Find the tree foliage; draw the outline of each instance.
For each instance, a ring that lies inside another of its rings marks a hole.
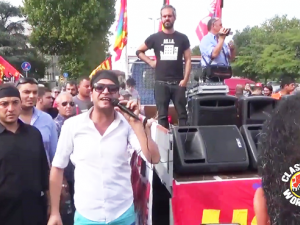
[[[201,54],[199,46],[194,46],[192,49],[192,56],[201,56]]]
[[[268,79],[274,80],[284,74],[296,77],[300,77],[300,71],[299,66],[300,60],[298,51],[300,50],[300,20],[295,18],[289,20],[285,14],[283,17],[276,16],[265,21],[261,26],[249,27],[244,28],[242,31],[238,31],[233,38],[237,49],[237,55],[236,60],[233,65],[235,75],[241,75],[256,80],[261,79],[265,81]]]
[[[15,7],[8,3],[0,1],[0,55],[4,57],[7,61],[19,71],[22,72],[21,66],[22,62],[27,61],[31,63],[31,70],[28,74],[37,78],[45,76],[44,75],[46,63],[43,57],[33,48],[28,45],[28,36],[24,35],[25,29],[24,24],[25,20],[22,16],[21,11],[18,7]]]
[[[46,54],[59,55],[60,66],[64,72],[68,72],[74,77],[88,74],[105,59],[106,54],[108,47],[108,40],[109,30],[115,19],[115,0],[84,0],[80,1],[72,0],[65,1],[57,0],[46,1],[36,0],[24,0],[24,6],[23,11],[27,17],[29,22],[33,28],[33,31],[30,40],[33,46],[37,47],[40,51]]]

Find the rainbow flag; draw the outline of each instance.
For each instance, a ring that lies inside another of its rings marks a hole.
[[[89,77],[91,80],[92,76],[94,76],[97,71],[102,70],[111,70],[112,68],[112,63],[111,56],[109,57],[100,64],[97,68],[93,70]]]
[[[117,32],[116,38],[114,46],[114,51],[115,51],[117,55],[115,59],[115,61],[118,61],[120,59],[122,52],[123,48],[126,46],[127,42],[128,31],[127,22],[127,0],[121,0],[119,17],[118,22],[117,28],[116,32]]]
[[[159,26],[159,32],[164,30],[164,25],[163,27],[162,21],[160,21]],[[164,5],[169,5],[169,0],[164,0]]]

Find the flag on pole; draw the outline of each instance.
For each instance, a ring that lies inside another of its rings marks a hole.
[[[122,52],[123,48],[126,46],[127,42],[128,31],[127,22],[127,0],[121,0],[119,16],[117,28],[116,33],[117,31],[114,47],[114,51],[115,51],[117,55],[116,56],[115,61],[117,61],[120,59]]]
[[[111,70],[112,68],[112,63],[111,56],[109,57],[100,64],[97,68],[93,70],[89,77],[90,77],[91,80],[92,76],[94,76],[97,71],[102,70]]]
[[[160,21],[159,26],[159,32],[164,30],[164,25],[163,27],[162,21]],[[162,5],[169,5],[169,0],[164,0],[164,4]]]
[[[213,17],[216,17],[221,18],[222,14],[222,0],[210,0],[209,8],[209,12],[207,16],[204,17],[199,23],[196,29],[196,33],[198,37],[199,40],[201,41],[204,36],[208,33],[207,24],[209,20]]]

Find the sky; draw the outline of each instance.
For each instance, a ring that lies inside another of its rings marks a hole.
[[[289,18],[296,17],[300,18],[299,12],[300,4],[300,0],[224,0],[224,7],[222,13],[222,22],[224,27],[233,29],[231,31],[241,30],[247,26],[252,26],[259,25],[267,19],[271,18],[276,15],[282,15],[287,14]],[[149,35],[158,31],[160,12],[163,2],[163,0],[128,0],[127,4],[128,16],[128,41],[127,52],[128,56],[135,56],[135,52],[138,46],[142,44]],[[207,15],[208,4],[210,0],[170,0],[170,4],[176,8],[177,14],[177,19],[175,23],[175,29],[178,31],[187,35],[190,41],[191,47],[198,45],[200,44],[195,32],[197,26],[200,20]],[[113,64],[114,69],[125,70],[125,54],[123,54],[119,62]],[[22,0],[9,0],[10,3],[17,6],[22,4]],[[117,13],[118,15],[120,0],[117,0],[116,7]],[[116,27],[116,23],[112,25],[111,31],[114,32]],[[115,37],[113,35],[110,39],[111,44],[113,45]]]

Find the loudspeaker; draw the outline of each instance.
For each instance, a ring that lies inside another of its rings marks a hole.
[[[246,145],[249,157],[250,163],[250,168],[253,169],[257,170],[258,151],[257,152],[258,146],[258,141],[262,128],[262,124],[257,124],[259,125],[243,125],[240,129],[241,133]]]
[[[267,96],[249,96],[251,97],[241,98],[239,99],[238,104],[239,122],[239,126],[241,126],[247,124],[263,124],[266,119],[270,116],[278,101],[278,100],[272,98]]]
[[[194,126],[202,126],[223,125],[237,125],[238,120],[237,117],[237,110],[236,106],[237,98],[233,96],[225,95],[221,95],[193,96],[188,102],[188,117],[189,125]]]
[[[174,141],[173,145],[174,153],[174,172],[180,175],[200,174],[214,172],[244,171],[249,167],[249,159],[244,141],[237,126],[233,125],[229,125],[227,126],[203,126],[177,127],[173,128]]]

